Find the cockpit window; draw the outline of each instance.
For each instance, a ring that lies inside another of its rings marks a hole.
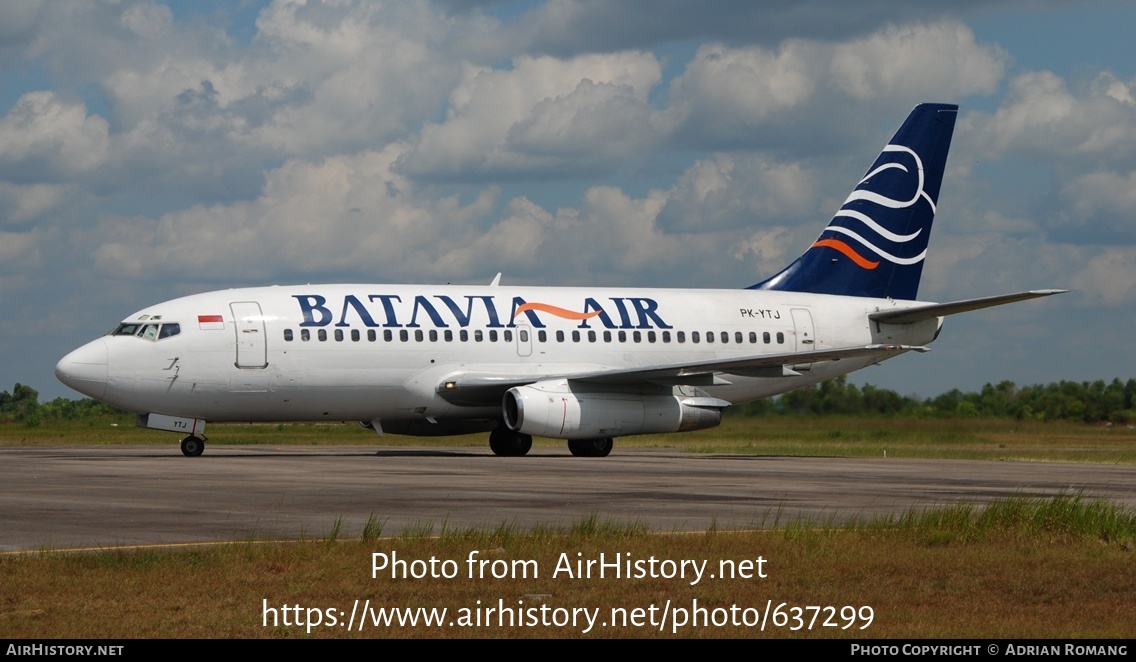
[[[162,324],[152,323],[144,324],[129,322],[125,322],[118,325],[111,333],[112,336],[136,336],[146,340],[157,341],[180,334],[180,324],[176,323],[166,323]]]

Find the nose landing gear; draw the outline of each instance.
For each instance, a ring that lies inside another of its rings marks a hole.
[[[204,452],[205,441],[195,435],[191,435],[184,438],[181,442],[181,450],[184,455],[190,457],[195,457],[199,456]]]

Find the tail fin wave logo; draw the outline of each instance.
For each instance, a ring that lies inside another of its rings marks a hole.
[[[872,270],[879,266],[879,262],[866,257],[842,239],[832,236],[832,232],[849,238],[880,258],[897,265],[911,265],[923,261],[926,255],[926,247],[916,256],[908,257],[893,254],[912,242],[923,233],[922,227],[909,234],[902,234],[888,229],[866,212],[873,207],[883,207],[880,211],[906,209],[918,204],[921,199],[929,203],[933,215],[936,209],[934,201],[924,188],[924,170],[922,160],[916,152],[906,146],[888,144],[882,151],[876,167],[869,171],[852,192],[813,246],[832,248],[842,253],[863,269]],[[890,179],[897,174],[904,188],[911,187],[913,193],[909,199],[894,199],[878,192],[879,185],[868,188],[873,178],[886,177]],[[880,163],[889,154],[910,155],[913,168],[898,161]],[[858,223],[878,237],[869,239],[859,232],[846,226],[850,223]],[[888,250],[878,245],[883,240],[896,244],[896,248]]]

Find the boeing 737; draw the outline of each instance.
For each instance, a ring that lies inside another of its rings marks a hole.
[[[767,280],[741,290],[502,286],[499,275],[489,286],[375,285],[358,284],[255,287],[197,294],[146,307],[121,322],[112,332],[69,353],[55,366],[58,379],[78,392],[136,414],[139,427],[182,432],[181,451],[189,457],[203,453],[205,422],[359,421],[378,433],[434,436],[488,431],[491,451],[504,456],[526,455],[534,435],[565,440],[573,456],[607,456],[617,436],[703,429],[718,425],[725,407],[782,393],[851,372],[907,352],[922,352],[938,336],[945,316],[1058,293],[1064,290],[1040,290],[946,303],[920,302],[917,292],[957,112],[956,105],[922,104],[915,108],[819,236],[798,260]]]

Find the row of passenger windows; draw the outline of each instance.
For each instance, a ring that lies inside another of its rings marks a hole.
[[[453,342],[456,338],[458,342],[486,342],[513,342],[513,330],[460,330],[456,332],[449,329],[414,330],[400,329],[396,332],[391,329],[382,329],[382,339],[386,342],[400,341],[409,342],[412,337],[415,342]],[[626,331],[572,330],[569,335],[561,329],[555,332],[556,342],[564,343],[570,337],[572,342],[610,342],[657,343],[687,343],[688,334],[683,331]],[[730,343],[731,339],[736,344],[759,344],[758,332],[704,332],[689,332],[689,343]],[[333,329],[332,336],[336,342],[344,342],[349,336],[351,341],[358,342],[363,338],[360,329]],[[760,334],[760,342],[767,344],[785,344],[784,332],[771,333],[767,331]],[[299,341],[312,341],[311,329],[304,328],[299,330]],[[378,329],[366,329],[366,340],[375,343],[379,337]],[[328,329],[317,329],[314,337],[322,342],[329,340]],[[535,334],[537,342],[548,343],[548,331],[538,329]],[[519,342],[529,342],[529,330],[521,329],[517,331]],[[284,329],[284,340],[291,343],[296,337],[292,329]]]

